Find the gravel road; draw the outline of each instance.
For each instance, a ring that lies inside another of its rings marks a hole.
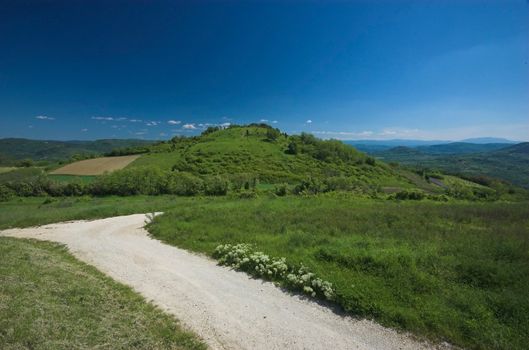
[[[170,246],[151,238],[143,227],[147,217],[143,213],[91,221],[75,221],[30,228],[0,231],[0,235],[53,241],[66,244],[74,255],[81,260],[96,267],[116,280],[130,286],[166,311],[174,315],[186,326],[198,334],[214,349],[426,349],[432,346],[369,321],[340,316],[327,308],[304,298],[286,293],[271,283],[250,278],[245,274],[218,266],[211,259]]]

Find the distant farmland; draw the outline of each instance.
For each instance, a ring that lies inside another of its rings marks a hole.
[[[121,169],[125,167],[136,159],[141,155],[130,155],[128,156],[106,157],[84,160],[72,163],[51,172],[51,174],[58,175],[100,175],[106,172],[110,172]]]

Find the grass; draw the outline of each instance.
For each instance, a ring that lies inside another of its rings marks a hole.
[[[16,181],[29,180],[35,178],[44,173],[43,169],[38,167],[23,167],[21,168],[17,168],[11,171],[5,172],[0,172],[0,184],[12,181]]]
[[[194,251],[210,254],[219,243],[252,243],[255,248],[273,256],[285,256],[291,264],[303,263],[325,280],[332,282],[337,292],[337,303],[350,314],[374,319],[385,325],[402,329],[436,340],[445,340],[464,347],[479,349],[525,349],[529,336],[529,219],[529,203],[451,201],[446,203],[426,201],[388,201],[353,198],[335,194],[304,197],[264,197],[248,199],[201,197],[145,196],[90,198],[61,198],[54,200],[39,198],[16,199],[0,204],[0,228],[33,225],[75,219],[85,219],[140,212],[165,211],[165,215],[158,217],[148,228],[154,236],[168,243]]]
[[[109,349],[205,349],[205,345],[194,335],[182,329],[177,321],[149,303],[129,288],[108,278],[94,268],[79,261],[67,252],[66,248],[59,244],[1,237],[0,242],[0,255],[2,259],[0,266],[0,348],[5,349],[86,349],[90,348]]]
[[[529,254],[529,207],[527,203],[399,202],[365,200],[323,196],[319,197],[244,200],[212,199],[191,200],[170,210],[156,219],[149,229],[154,236],[168,243],[210,255],[217,245],[223,243],[253,243],[256,249],[274,256],[283,256],[293,263],[303,263],[325,280],[332,282],[336,289],[338,304],[350,313],[374,319],[386,325],[403,329],[438,340],[445,340],[468,348],[525,349],[529,338]]]
[[[157,211],[162,211],[168,208],[173,207],[178,203],[187,199],[173,196],[155,196],[151,197],[145,196],[121,197],[87,197],[67,197],[59,198],[41,197],[15,198],[7,202],[0,202],[0,229],[12,227],[25,227],[45,224],[62,221],[81,219],[92,219],[137,213],[145,213]]]
[[[0,174],[6,173],[17,169],[16,167],[1,167],[0,165]]]

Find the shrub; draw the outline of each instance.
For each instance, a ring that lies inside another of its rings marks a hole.
[[[278,196],[286,196],[288,192],[288,189],[286,184],[282,184],[280,185],[275,187],[274,193]]]
[[[218,176],[209,176],[204,181],[204,193],[207,195],[212,195],[217,196],[222,195],[226,195],[228,191],[229,183],[224,177]]]
[[[9,200],[11,198],[15,195],[15,193],[12,189],[5,185],[1,184],[0,185],[0,202]]]
[[[219,264],[229,266],[239,270],[247,272],[254,276],[270,280],[277,281],[294,290],[300,291],[313,297],[319,297],[323,299],[330,300],[334,299],[335,293],[332,284],[319,278],[306,267],[302,265],[296,268],[287,264],[286,258],[271,257],[259,251],[254,251],[250,244],[227,244],[217,246],[213,254],[214,257],[218,259]]]
[[[204,186],[203,181],[199,178],[191,174],[183,172],[173,172],[168,176],[167,185],[167,193],[185,196],[191,196],[196,195],[202,192]]]
[[[387,198],[390,198],[388,199],[408,200],[421,200],[425,198],[425,193],[420,191],[412,190],[404,190],[399,192],[398,192]]]

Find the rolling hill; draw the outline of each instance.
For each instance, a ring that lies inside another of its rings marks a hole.
[[[395,162],[418,169],[435,169],[450,173],[477,177],[482,175],[507,181],[516,185],[529,188],[529,142],[515,144],[478,144],[456,143],[423,147],[409,148],[398,147],[385,150],[369,152],[378,159],[388,162]]]
[[[322,141],[308,134],[288,136],[276,129],[263,125],[251,125],[249,126],[236,126],[225,129],[215,130],[193,138],[175,138],[166,142],[150,146],[150,152],[143,155],[129,166],[133,167],[156,167],[163,170],[176,170],[201,175],[219,175],[255,174],[263,183],[297,183],[309,178],[346,177],[353,179],[359,184],[369,186],[411,188],[420,185],[433,191],[437,188],[420,179],[416,179],[393,168],[382,162],[376,162],[365,154],[338,141]]]

